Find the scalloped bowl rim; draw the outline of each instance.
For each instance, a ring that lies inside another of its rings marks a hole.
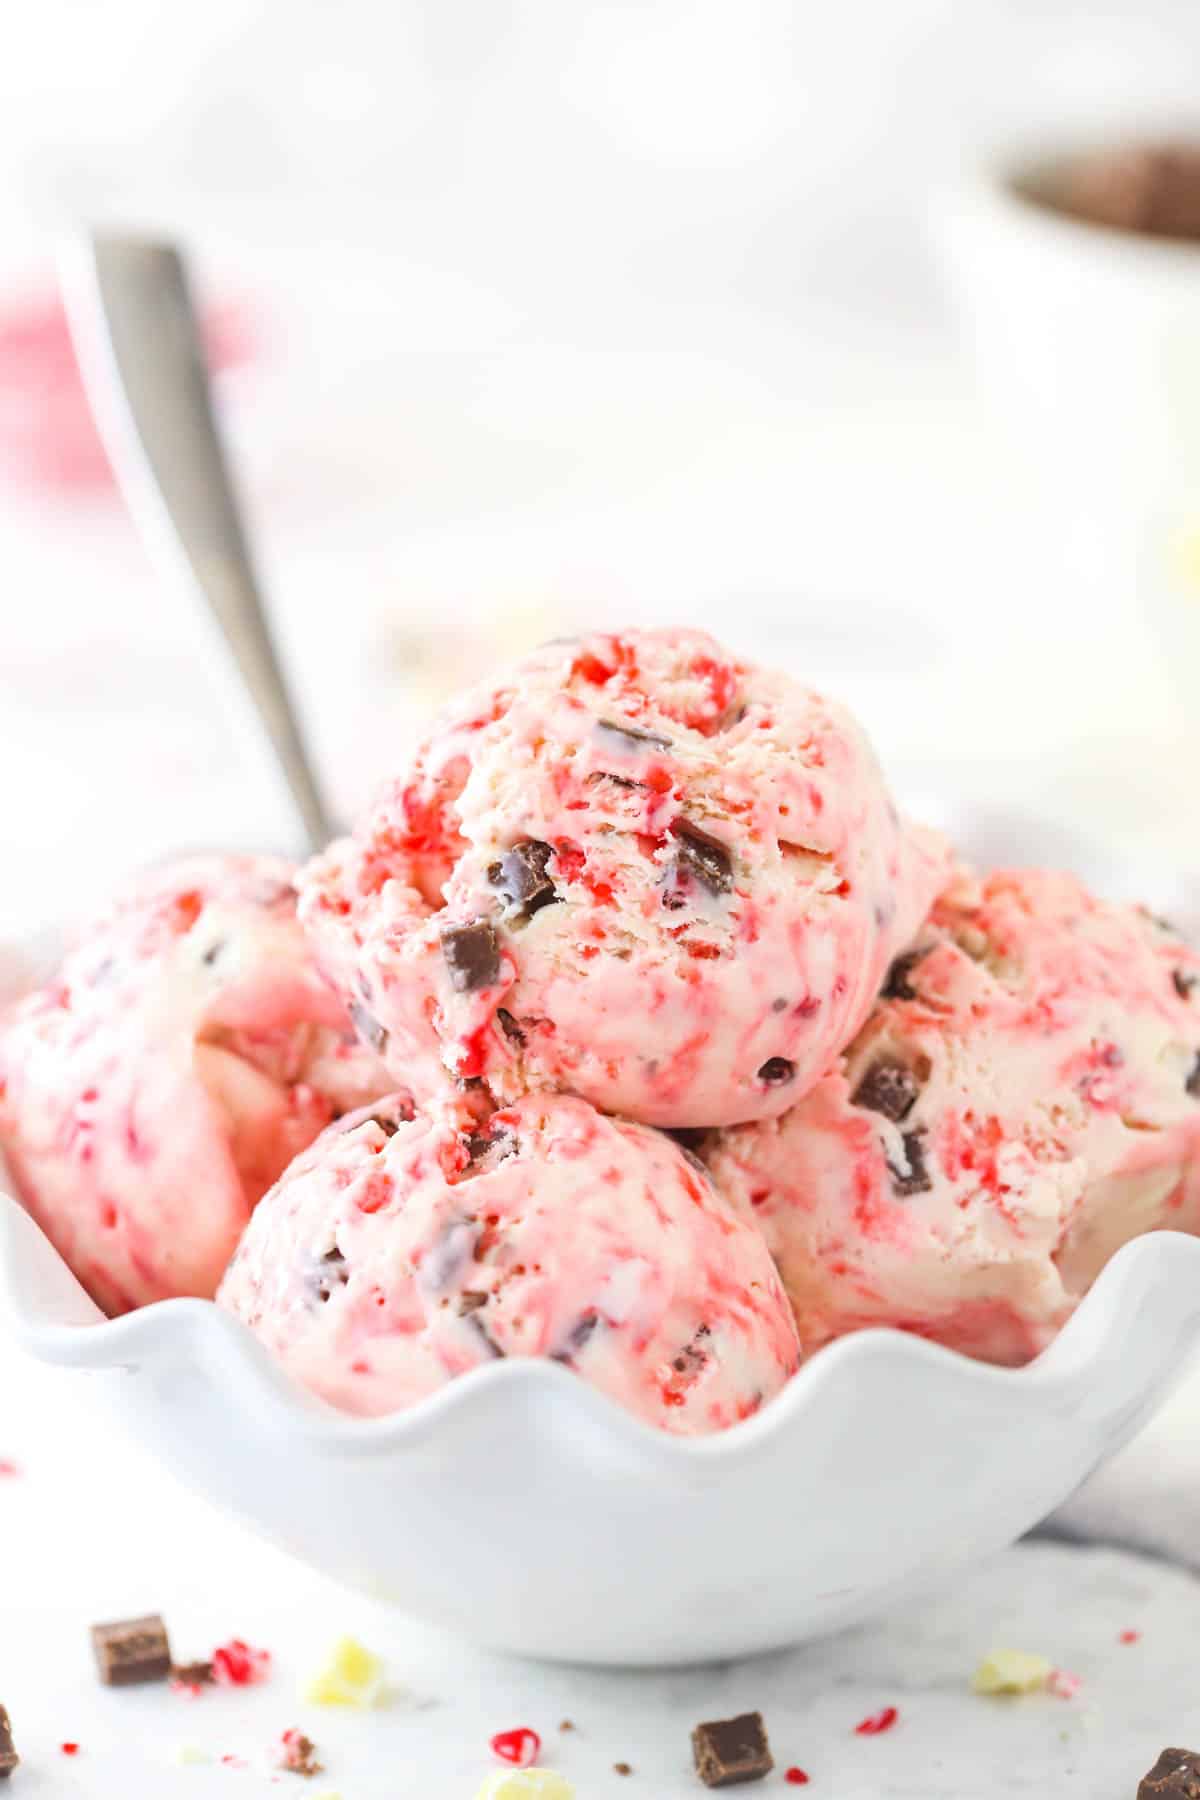
[[[1155,1230],[1133,1239],[1116,1252],[1052,1343],[1031,1362],[1014,1368],[985,1363],[913,1334],[885,1327],[852,1332],[815,1352],[757,1414],[719,1433],[687,1438],[656,1429],[569,1371],[538,1357],[512,1358],[467,1372],[403,1411],[371,1418],[347,1416],[305,1390],[275,1361],[246,1325],[208,1300],[176,1299],[151,1304],[114,1320],[105,1319],[19,1201],[0,1189],[0,1304],[24,1349],[47,1363],[93,1370],[137,1367],[202,1339],[207,1353],[228,1371],[246,1405],[267,1411],[296,1438],[315,1450],[369,1456],[403,1450],[426,1440],[451,1416],[488,1404],[504,1390],[536,1402],[570,1396],[573,1407],[627,1447],[680,1470],[710,1464],[735,1465],[753,1459],[768,1439],[794,1428],[819,1383],[880,1358],[941,1371],[946,1378],[979,1388],[1023,1390],[1033,1405],[1065,1400],[1091,1377],[1091,1361],[1111,1333],[1112,1323],[1130,1315],[1126,1300],[1140,1278],[1200,1279],[1200,1239],[1181,1233]],[[37,1260],[51,1273],[75,1322],[64,1323],[29,1302],[19,1276]]]

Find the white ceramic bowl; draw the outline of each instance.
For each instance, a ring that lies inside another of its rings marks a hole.
[[[44,1360],[88,1370],[119,1425],[156,1450],[178,1476],[278,1544],[341,1580],[480,1642],[549,1658],[611,1663],[681,1663],[753,1653],[846,1626],[1013,1540],[1053,1509],[1148,1417],[1200,1341],[1200,1241],[1165,1233],[1141,1239],[1119,1252],[1053,1346],[1024,1370],[996,1370],[894,1331],[866,1331],[822,1350],[760,1415],[715,1438],[683,1442],[652,1431],[560,1367],[526,1360],[495,1364],[459,1380],[404,1415],[369,1422],[341,1417],[293,1385],[241,1324],[206,1302],[174,1301],[106,1322],[20,1205],[0,1194],[0,1300],[26,1349]],[[1003,859],[1048,860],[1062,835],[1033,821],[992,820],[976,843]],[[1109,891],[1130,884],[1078,852],[1065,856]],[[1153,884],[1149,898],[1179,908],[1190,897],[1180,884]]]

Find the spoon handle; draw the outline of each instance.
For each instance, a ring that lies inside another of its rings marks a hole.
[[[80,363],[97,420],[130,510],[149,548],[196,587],[219,625],[282,770],[312,849],[321,849],[331,836],[330,822],[267,621],[232,476],[215,421],[203,349],[184,259],[174,244],[105,233],[68,246],[63,262],[64,288]]]

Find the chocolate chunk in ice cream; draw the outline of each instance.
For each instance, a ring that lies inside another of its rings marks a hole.
[[[731,857],[725,845],[686,819],[676,821],[670,829],[679,846],[673,866],[677,877],[689,874],[714,896],[726,895],[733,889],[733,874]]]
[[[559,899],[553,882],[546,870],[553,853],[551,845],[541,840],[525,839],[516,843],[488,868],[488,882],[500,892],[508,908],[527,918]]]
[[[381,1054],[387,1047],[389,1034],[379,1021],[357,999],[351,999],[348,1004],[348,1010],[352,1021],[360,1037],[371,1049]]]
[[[758,1070],[758,1078],[768,1086],[780,1086],[794,1079],[796,1071],[794,1062],[780,1056],[774,1056],[763,1063]]]
[[[480,920],[460,926],[444,928],[440,934],[443,952],[454,991],[461,993],[472,992],[495,985],[500,977],[499,947],[495,931],[489,923]]]
[[[904,1133],[902,1141],[907,1169],[900,1169],[889,1160],[888,1165],[894,1190],[899,1197],[905,1198],[932,1190],[932,1182],[925,1160],[925,1131],[918,1130]]]
[[[867,1069],[851,1097],[852,1104],[878,1113],[897,1124],[906,1117],[917,1100],[920,1090],[917,1080],[911,1069],[899,1061],[881,1057]]]
[[[915,1000],[918,996],[911,982],[912,972],[928,953],[927,948],[910,951],[895,959],[890,967],[880,994],[882,999]]]

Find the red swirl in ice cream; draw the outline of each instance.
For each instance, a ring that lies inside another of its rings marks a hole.
[[[779,1264],[807,1351],[848,1330],[874,1324],[897,1325],[992,1361],[1020,1363],[1047,1344],[1117,1247],[1154,1227],[1200,1230],[1200,958],[1144,910],[1102,903],[1068,875],[1027,871],[961,879],[941,897],[914,951],[893,965],[877,1010],[837,1066],[784,1118],[716,1135],[705,1151],[720,1188],[760,1224]]]
[[[174,1295],[212,1296],[252,1207],[283,1169],[334,1117],[393,1085],[356,1038],[344,1007],[318,973],[296,917],[292,864],[270,857],[207,856],[184,860],[149,873],[79,940],[53,981],[15,1006],[0,1028],[0,1143],[26,1205],[94,1298],[111,1314]]]
[[[779,1389],[797,1365],[798,1346],[787,1302],[762,1237],[719,1198],[702,1166],[656,1130],[602,1116],[579,1098],[537,1094],[482,1119],[469,1099],[447,1094],[424,1110],[393,1098],[332,1127],[296,1161],[255,1212],[217,1300],[245,1321],[298,1380],[346,1412],[373,1415],[404,1408],[460,1374],[506,1356],[553,1358],[649,1422],[678,1435],[715,1431],[747,1416]]]
[[[779,1114],[803,1094],[863,1022],[890,960],[912,940],[946,872],[941,843],[899,822],[862,731],[844,711],[788,677],[741,663],[699,632],[661,630],[554,643],[452,706],[352,840],[341,841],[301,875],[301,911],[332,980],[360,996],[372,1040],[404,1086],[431,1094],[445,1075],[483,1076],[503,1099],[543,1086],[574,1091],[604,1109],[661,1126],[714,1125]]]

